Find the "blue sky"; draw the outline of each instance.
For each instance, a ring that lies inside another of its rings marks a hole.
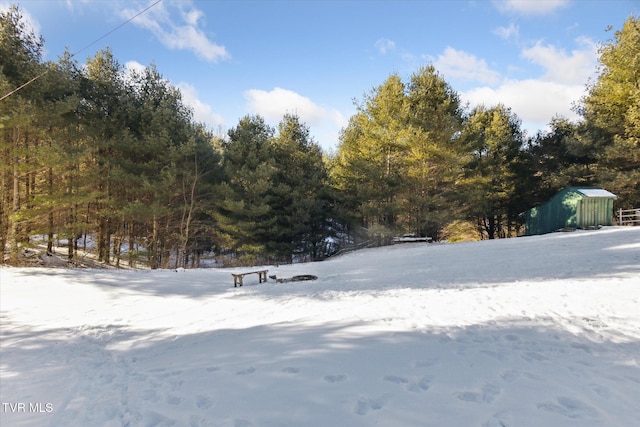
[[[245,114],[260,114],[274,127],[286,112],[297,113],[310,128],[312,136],[326,151],[337,148],[339,131],[355,111],[354,103],[392,74],[397,73],[405,80],[422,65],[432,64],[470,106],[504,104],[517,114],[530,135],[545,127],[555,115],[576,119],[571,107],[584,93],[586,83],[596,75],[598,45],[613,38],[609,25],[618,30],[630,15],[640,16],[640,3],[636,0],[536,0],[312,1],[231,1],[185,1],[163,0],[143,14],[78,54],[76,58],[82,63],[100,49],[110,47],[121,64],[134,69],[154,63],[163,76],[182,90],[184,102],[193,107],[195,119],[225,133]],[[156,1],[17,0],[32,28],[45,38],[45,58],[54,60],[67,48],[74,54]],[[5,8],[12,2],[0,0],[0,7]]]

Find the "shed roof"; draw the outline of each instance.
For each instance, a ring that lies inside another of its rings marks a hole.
[[[603,189],[591,188],[593,189],[583,188],[579,188],[575,190],[586,197],[597,198],[618,198],[615,194]]]

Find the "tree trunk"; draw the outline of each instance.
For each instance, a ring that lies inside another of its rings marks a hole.
[[[487,225],[486,229],[488,236],[489,239],[495,239],[496,227],[496,223],[495,218],[492,214],[487,217]]]
[[[107,226],[105,218],[100,218],[99,222],[98,231],[97,241],[98,245],[98,261],[103,261],[108,263],[108,250],[106,244]]]
[[[10,219],[9,237],[10,251],[12,257],[16,256],[19,250],[19,224],[15,217],[20,212],[20,202],[19,167],[18,169],[19,159],[17,155],[15,155],[13,165],[13,195],[12,214],[14,217]],[[14,150],[17,150],[17,140],[14,144]]]
[[[6,213],[6,208],[8,205],[8,194],[9,192],[7,186],[7,174],[2,170],[1,177],[2,183],[1,181],[0,187],[2,190],[0,193],[0,264],[4,264],[5,246],[8,238],[7,231],[7,224],[8,216]]]
[[[155,213],[152,220],[152,235],[151,242],[148,249],[149,255],[149,263],[151,269],[156,269],[159,267],[158,244],[158,219]]]
[[[121,251],[122,243],[122,239],[118,235],[114,240],[114,248],[113,248],[115,260],[115,267],[118,268],[120,267]]]
[[[128,243],[129,247],[128,248],[128,263],[129,267],[134,267],[134,222],[130,222],[126,225],[128,225]]]

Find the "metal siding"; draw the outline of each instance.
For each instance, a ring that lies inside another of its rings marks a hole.
[[[533,235],[549,233],[565,227],[577,228],[601,225],[612,225],[613,219],[613,197],[588,197],[584,194],[589,192],[576,187],[568,187],[556,194],[547,202],[531,209],[525,213],[525,227],[527,235]],[[603,193],[591,193],[601,195]]]
[[[560,203],[560,208],[556,230],[561,228],[568,227],[574,228],[578,226],[578,210],[582,199],[583,201],[583,196],[577,192],[571,189],[572,190],[566,192]]]
[[[613,199],[600,197],[596,198],[584,198],[581,202],[579,207],[578,226],[583,228],[597,226],[601,225],[605,226],[612,225],[613,213]]]

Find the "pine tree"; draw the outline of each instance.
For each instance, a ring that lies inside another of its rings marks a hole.
[[[461,185],[468,215],[476,220],[481,231],[490,239],[506,236],[513,233],[509,226],[518,209],[514,209],[511,205],[517,198],[517,178],[516,168],[520,157],[520,152],[523,142],[519,119],[506,107],[499,105],[492,108],[481,106],[475,108],[466,122],[463,137],[467,142],[471,155],[465,167],[466,175]]]
[[[409,83],[405,85],[397,75],[393,75],[367,96],[343,133],[337,156],[332,163],[332,177],[347,204],[356,208],[362,225],[369,228],[382,227],[382,234],[412,231],[420,235],[436,235],[440,228],[450,219],[455,207],[455,183],[460,174],[460,145],[459,138],[462,120],[462,110],[458,96],[432,66],[422,68],[412,76]]]
[[[408,89],[408,123],[412,133],[408,146],[407,161],[407,176],[408,180],[405,211],[409,219],[409,229],[418,235],[429,235],[435,237],[443,225],[455,218],[456,204],[456,190],[455,185],[461,175],[460,160],[461,154],[460,135],[463,118],[459,96],[437,72],[433,66],[422,68],[412,75]]]
[[[276,166],[272,157],[270,146],[274,130],[265,123],[263,118],[256,116],[246,116],[239,121],[238,125],[228,131],[229,140],[223,143],[224,150],[222,164],[225,180],[216,189],[219,198],[215,215],[219,230],[218,245],[231,251],[236,255],[241,263],[254,264],[265,260],[269,233],[274,221],[270,198]]]
[[[407,128],[405,86],[398,75],[392,75],[384,83],[367,94],[362,104],[357,105],[357,113],[351,118],[347,127],[343,132],[335,161],[332,170],[333,179],[337,187],[357,210],[357,217],[363,226],[370,229],[375,237],[383,239],[390,237],[396,227],[402,199],[399,195],[404,191],[406,166],[406,151],[411,132]]]
[[[280,259],[290,262],[296,257],[302,259],[320,257],[322,243],[329,234],[328,218],[330,214],[326,191],[327,181],[327,173],[320,147],[311,139],[308,127],[299,121],[299,117],[294,115],[285,115],[278,127],[278,132],[272,143],[273,158],[275,162],[275,171],[269,200],[274,219],[266,249]]]
[[[5,250],[8,245],[10,258],[16,258],[20,249],[28,245],[32,223],[29,220],[29,213],[34,207],[34,201],[40,187],[39,174],[42,164],[37,152],[42,144],[40,137],[41,125],[38,120],[43,110],[47,108],[46,100],[43,96],[43,87],[39,84],[32,84],[19,91],[15,91],[19,87],[42,74],[46,67],[41,63],[43,40],[32,32],[28,31],[21,12],[17,6],[12,6],[5,12],[0,13],[0,86],[4,98],[0,106],[0,171],[3,196],[0,199],[0,263],[5,261]]]
[[[597,159],[597,179],[600,185],[619,195],[617,204],[629,208],[640,206],[640,19],[632,16],[624,24],[621,30],[615,32],[614,39],[601,47],[599,60],[601,65],[600,74],[584,99],[582,112],[585,120],[584,141],[594,152]]]

